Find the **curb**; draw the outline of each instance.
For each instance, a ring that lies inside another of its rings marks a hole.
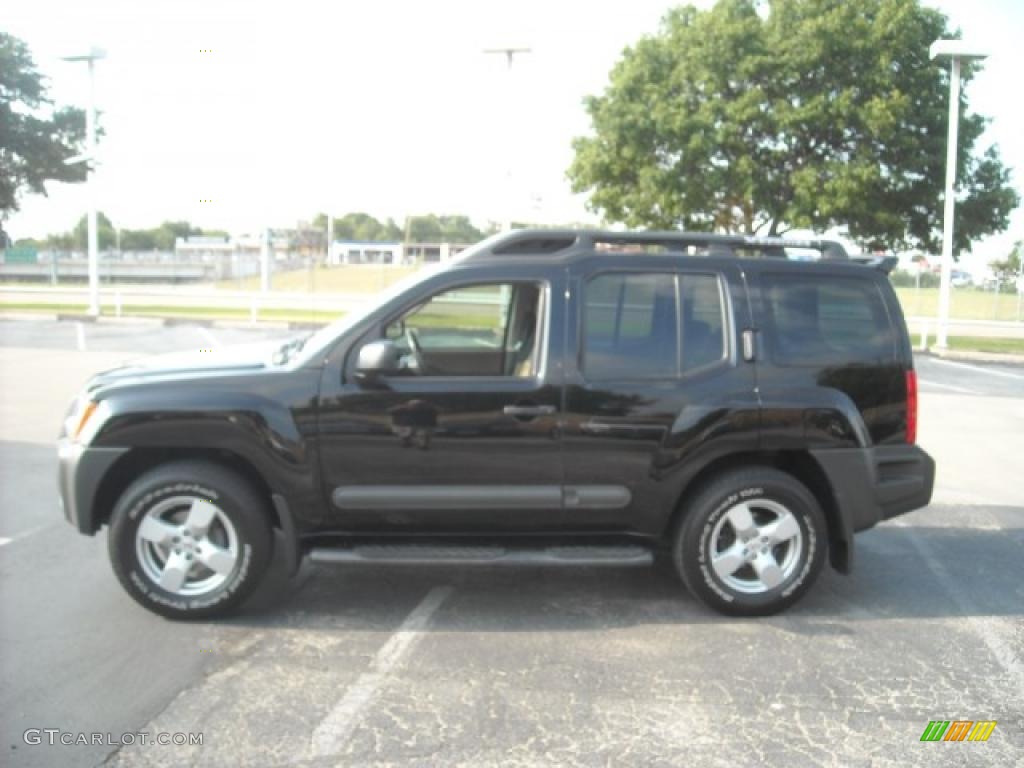
[[[11,311],[9,312],[0,312],[0,320],[28,321],[33,322],[58,322],[58,317],[56,313],[33,312],[25,312]]]
[[[931,356],[952,361],[996,363],[1024,366],[1024,355],[1013,353],[994,353],[975,351],[942,349],[935,347],[929,347],[925,353]]]

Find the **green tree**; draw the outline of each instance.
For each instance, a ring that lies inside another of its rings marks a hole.
[[[111,221],[103,212],[97,212],[97,238],[99,250],[108,250],[115,247],[116,233]],[[87,215],[83,215],[80,219],[71,233],[73,246],[77,249],[83,251],[87,250],[88,242]]]
[[[82,110],[71,108],[54,108],[43,77],[36,69],[31,54],[23,41],[0,31],[0,222],[18,209],[19,197],[24,191],[46,195],[46,181],[79,182],[86,180],[86,164],[65,165],[65,160],[81,152],[85,130],[85,115]]]
[[[916,247],[936,253],[940,241],[949,78],[948,68],[928,59],[929,44],[937,38],[954,36],[943,13],[922,7],[917,0],[862,0],[845,4],[833,0],[721,0],[705,12],[688,5],[668,12],[659,31],[625,50],[604,93],[585,100],[594,134],[574,140],[575,157],[568,174],[575,192],[590,191],[590,206],[609,220],[636,226],[776,234],[798,227],[821,231],[837,225],[862,244],[883,243],[890,248]],[[996,148],[974,152],[986,119],[969,111],[962,99],[959,130],[956,250],[966,249],[976,238],[1004,229],[1019,200]],[[961,79],[968,83],[977,68],[965,62]]]
[[[120,240],[121,249],[124,251],[151,251],[157,249],[155,231],[143,229],[137,230],[126,229],[121,231]]]
[[[441,215],[431,214],[410,216],[406,219],[405,228],[401,227],[391,218],[381,221],[366,213],[354,212],[333,219],[333,234],[336,239],[363,241],[403,241],[407,235],[412,242],[434,242],[475,243],[486,235],[474,226],[467,215]],[[317,213],[312,220],[312,227],[322,231],[326,226],[326,213]]]
[[[1006,283],[1015,281],[1022,273],[1022,258],[1024,258],[1024,241],[1017,241],[1008,256],[1001,260],[992,261],[989,265],[999,280]]]
[[[390,218],[383,222],[366,213],[356,212],[346,214],[340,217],[333,217],[333,235],[335,239],[365,241],[397,241],[401,239],[401,230],[394,221]],[[325,229],[327,216],[323,213],[319,213],[312,219],[312,226],[316,229],[321,230]]]
[[[189,236],[202,234],[202,229],[194,227],[187,221],[165,221],[153,231],[153,238],[155,249],[163,251],[173,251],[176,239],[180,237],[184,238]]]
[[[473,225],[468,217],[464,215],[442,215],[428,214],[407,217],[406,225],[409,241],[414,242],[431,242],[474,243],[482,239],[485,235]]]

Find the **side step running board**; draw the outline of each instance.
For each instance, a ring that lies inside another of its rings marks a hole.
[[[318,563],[377,565],[451,565],[496,566],[644,566],[653,563],[653,554],[649,549],[639,546],[554,546],[532,549],[491,546],[449,546],[441,545],[398,544],[394,545],[359,545],[346,548],[313,548],[308,557]]]

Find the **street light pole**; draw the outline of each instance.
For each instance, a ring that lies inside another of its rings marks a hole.
[[[957,151],[961,68],[961,60],[966,59],[982,59],[988,55],[959,40],[937,40],[930,46],[930,58],[947,57],[951,58],[945,190],[944,195],[943,242],[941,265],[938,324],[936,346],[940,349],[947,348],[951,292],[951,276],[953,264],[953,250]]]
[[[947,348],[947,340],[951,293],[951,276],[953,261],[953,248],[955,201],[955,190],[960,90],[960,58],[954,56],[951,61],[946,166],[946,172],[944,198],[943,241],[941,264],[939,303],[939,319],[936,344],[939,349]]]
[[[95,177],[96,151],[95,62],[106,57],[106,52],[94,46],[87,54],[63,57],[63,60],[72,62],[87,61],[89,78],[89,95],[86,114],[86,151],[84,155],[68,159],[68,163],[87,161],[93,165],[87,172],[88,203],[87,227],[89,303],[88,314],[95,317],[100,314],[99,289],[98,244]]]
[[[512,138],[511,121],[506,120],[506,130],[508,135],[506,141],[507,163],[506,170],[504,203],[505,209],[502,224],[502,231],[508,231],[512,229],[511,209],[512,183]],[[531,53],[532,48],[524,46],[506,46],[484,49],[482,53],[490,55],[495,54],[506,56],[509,90],[511,94],[513,64],[515,55]]]

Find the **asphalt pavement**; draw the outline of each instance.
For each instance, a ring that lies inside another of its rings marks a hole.
[[[1024,368],[919,358],[921,444],[938,459],[934,504],[858,536],[854,574],[826,572],[807,598],[784,615],[750,621],[709,613],[661,570],[336,569],[307,564],[290,580],[279,561],[239,616],[220,622],[173,623],[146,612],[122,592],[107,562],[105,535],[81,537],[62,519],[56,504],[54,439],[67,404],[89,374],[142,354],[258,340],[268,332],[218,328],[0,321],[0,764],[7,766],[258,766],[399,765],[733,766],[771,763],[788,766],[1023,765],[1024,722]],[[997,720],[987,743],[924,743],[919,740],[929,720]],[[201,745],[48,744],[45,729],[117,742],[126,734],[200,734]],[[38,728],[40,744],[26,743],[26,730]]]

